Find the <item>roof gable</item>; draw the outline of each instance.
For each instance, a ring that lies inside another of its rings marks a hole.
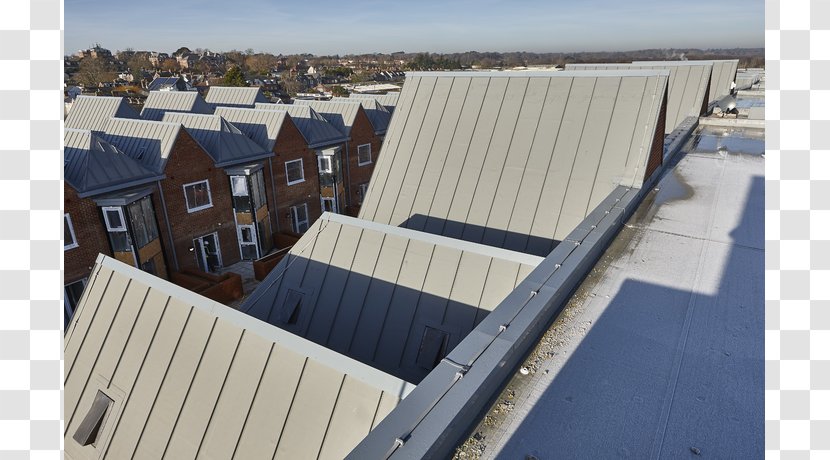
[[[345,142],[349,138],[328,122],[323,116],[307,105],[261,103],[257,103],[255,109],[285,111],[290,115],[295,125],[300,131],[308,144],[309,148],[316,148],[330,146]]]
[[[100,136],[117,147],[127,155],[140,163],[145,167],[159,174],[163,173],[181,128],[179,124],[142,120],[129,120],[117,118],[110,118]]]
[[[163,116],[163,122],[176,123],[183,125],[190,135],[207,151],[218,167],[223,167],[264,158],[274,155],[271,151],[266,150],[244,134],[237,128],[219,115],[209,115],[169,112]]]
[[[273,151],[279,133],[286,119],[290,119],[290,115],[284,111],[224,107],[220,107],[216,109],[216,114],[226,119],[260,146],[268,151]]]

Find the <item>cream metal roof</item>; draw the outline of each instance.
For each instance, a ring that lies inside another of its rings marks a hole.
[[[64,175],[66,182],[76,190],[80,197],[85,197],[105,193],[151,182],[162,177],[138,163],[91,131],[66,128],[64,139]]]
[[[141,112],[141,117],[148,120],[160,121],[166,112],[178,112],[208,114],[212,114],[214,110],[201,96],[198,92],[192,91],[150,91]]]
[[[279,133],[286,119],[291,119],[286,111],[223,107],[217,107],[215,114],[227,120],[250,138],[260,146],[268,151],[273,151]]]
[[[75,460],[107,458],[286,458],[342,458],[414,388],[410,384],[149,274],[101,255],[93,270],[77,310],[64,338],[64,443],[67,457]],[[82,446],[73,438],[99,392],[111,400],[95,444]]]
[[[123,97],[92,96],[78,96],[73,103],[68,115],[65,120],[65,128],[92,130],[97,131],[103,130],[109,119],[113,117],[133,119],[141,119],[140,115],[131,107],[127,103]]]
[[[274,110],[287,112],[292,118],[292,120],[303,136],[308,144],[309,148],[315,148],[331,146],[342,143],[347,141],[348,137],[326,120],[324,117],[309,106],[305,105],[262,103],[257,103],[254,108],[262,110]]]
[[[362,106],[374,129],[376,135],[384,135],[388,128],[389,123],[391,119],[391,112],[377,100],[372,98],[355,98],[333,97],[330,102],[346,102],[350,103],[359,102]]]
[[[351,130],[362,106],[362,104],[357,101],[340,102],[336,101],[296,100],[295,100],[293,105],[306,105],[310,107],[325,118],[328,122],[346,136],[351,136]]]
[[[393,112],[397,104],[401,92],[390,92],[385,94],[372,94],[350,93],[348,98],[365,99],[372,99],[376,100],[388,110],[388,111]]]
[[[163,117],[163,122],[178,123],[184,126],[187,131],[210,155],[218,167],[223,167],[257,160],[273,156],[272,152],[263,148],[222,117],[218,115],[210,115],[168,112]]]
[[[240,308],[244,312],[412,383],[419,383],[432,367],[418,365],[418,355],[427,327],[449,333],[445,351],[449,352],[532,271],[542,259],[538,257],[329,213],[324,213],[292,248],[288,256],[277,265]],[[296,294],[303,298],[294,322],[287,320],[286,306]]]
[[[685,63],[711,63],[713,66],[711,80],[709,87],[709,95],[707,103],[710,103],[730,93],[731,85],[735,80],[739,61],[736,59],[731,60],[718,60],[696,61],[634,61],[633,64],[649,64],[682,65]]]
[[[269,101],[264,95],[259,87],[233,87],[211,86],[205,98],[206,102],[214,106],[219,106],[242,107],[253,108],[256,103],[264,103]]]
[[[668,72],[642,70],[607,72],[463,72],[409,73],[359,215],[363,219],[544,256],[618,185],[641,187],[655,140],[662,152],[662,136],[655,132],[666,91]]]
[[[167,123],[155,121],[110,118],[100,136],[149,169],[159,174],[163,173],[170,154],[181,129],[181,124]]]
[[[640,61],[630,64],[566,64],[566,70],[609,70],[642,69],[663,69],[670,71],[666,117],[665,134],[670,133],[680,125],[686,117],[691,116],[699,117],[707,112],[709,101],[708,95],[712,73],[712,61]]]

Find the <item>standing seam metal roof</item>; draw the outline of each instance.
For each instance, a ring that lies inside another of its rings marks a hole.
[[[359,102],[354,101],[350,101],[346,103],[329,101],[301,100],[295,100],[294,105],[306,105],[310,107],[325,118],[328,122],[346,136],[350,136],[353,125],[362,106]]]
[[[330,102],[346,102],[353,103],[357,101],[363,106],[364,110],[372,125],[376,135],[384,135],[388,128],[389,123],[391,119],[391,113],[382,105],[376,100],[371,98],[353,99],[341,97],[333,97]]]
[[[286,119],[290,119],[290,115],[284,111],[224,107],[218,107],[215,114],[222,117],[230,122],[260,146],[268,151],[273,151],[279,133]]]
[[[343,133],[328,122],[324,117],[309,106],[305,105],[262,103],[256,103],[255,109],[285,111],[290,115],[295,125],[300,131],[308,144],[309,148],[316,148],[330,146],[342,143],[348,141],[348,136]]]
[[[643,182],[667,85],[668,71],[616,71],[612,72],[444,73],[409,73],[359,215],[360,218],[537,255],[545,255],[618,185],[639,187]]]
[[[64,144],[64,175],[66,182],[78,192],[80,198],[127,188],[155,181],[162,177],[133,160],[125,154],[90,131],[85,130],[65,129]]]
[[[214,110],[201,96],[198,92],[192,91],[151,91],[148,96],[141,111],[141,118],[148,120],[160,121],[166,112],[178,112],[208,114],[212,114]]]
[[[696,61],[634,61],[633,64],[658,63],[662,65],[683,65],[683,63],[711,63],[713,66],[710,86],[709,87],[709,97],[707,103],[710,103],[720,98],[729,94],[731,89],[731,83],[735,81],[739,59],[732,60],[718,60]]]
[[[127,103],[123,97],[92,96],[78,96],[73,103],[69,113],[65,121],[65,128],[93,130],[98,131],[103,130],[109,119],[113,117],[131,119],[141,119],[140,115],[131,107]]]
[[[188,132],[210,155],[218,167],[222,167],[274,156],[271,151],[266,150],[244,134],[237,128],[219,115],[208,115],[170,112],[164,115],[163,122],[180,123]]]
[[[704,114],[708,106],[708,91],[710,86],[712,74],[712,61],[642,61],[630,64],[566,64],[566,70],[603,70],[648,69],[661,69],[670,71],[666,117],[665,134],[670,133],[680,125],[686,117],[691,116],[698,117]]]
[[[117,118],[110,118],[101,134],[104,139],[116,146],[123,152],[149,169],[159,174],[164,172],[165,167],[181,128],[180,124],[141,120],[132,120]]]
[[[393,112],[397,104],[400,94],[399,92],[391,92],[382,95],[376,94],[367,94],[353,93],[349,94],[349,98],[362,99],[373,99],[377,101],[387,109],[390,113]]]
[[[417,363],[421,340],[428,327],[449,333],[445,349],[448,353],[543,260],[538,257],[325,212],[292,248],[288,256],[277,265],[240,308],[246,313],[410,382],[417,383],[430,371]],[[286,324],[283,310],[292,292],[302,293],[303,299],[295,324]]]
[[[342,458],[414,388],[410,384],[182,288],[102,255],[96,264],[64,340],[65,369],[64,378],[65,445],[67,454],[75,459],[110,458],[287,458]],[[100,391],[110,398],[112,406],[102,425],[96,446],[82,446],[72,438]]]
[[[253,108],[256,103],[264,103],[269,101],[264,95],[259,87],[233,87],[211,86],[205,98],[206,102],[214,106],[219,106],[242,107]]]

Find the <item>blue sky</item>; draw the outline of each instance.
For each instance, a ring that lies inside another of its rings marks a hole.
[[[128,48],[171,52],[182,46],[220,51],[253,49],[259,51],[285,54],[307,52],[319,55],[403,51],[409,52],[514,51],[552,52],[618,50],[653,48],[707,48],[764,47],[764,3],[760,0],[616,0],[517,0],[513,1],[459,0],[382,1],[378,0],[291,2],[260,0],[144,0],[136,2],[114,2],[99,0],[65,0],[65,53],[70,54],[97,43],[113,51]]]

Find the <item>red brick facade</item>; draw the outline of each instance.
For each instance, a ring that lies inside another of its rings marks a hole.
[[[168,216],[174,241],[171,243],[162,205],[156,193],[152,196],[169,270],[174,271],[188,268],[199,269],[195,252],[191,250],[195,238],[216,232],[218,236],[222,265],[226,266],[240,261],[241,257],[236,232],[229,180],[223,169],[215,167],[212,159],[185,130],[181,130],[174,144],[164,170],[166,177],[161,183]],[[211,194],[212,207],[189,213],[183,185],[204,180],[208,181]],[[173,262],[174,253],[171,248],[175,248],[175,256],[179,267]]]
[[[361,201],[358,193],[359,185],[369,182],[381,148],[382,138],[376,135],[370,121],[363,108],[361,107],[358,112],[354,123],[351,130],[351,138],[349,142],[348,161],[348,169],[344,168],[344,174],[349,173],[346,179],[348,183],[349,203],[355,215]],[[358,158],[358,147],[364,144],[371,144],[371,163],[360,166]]]
[[[76,191],[64,181],[64,213],[69,213],[78,247],[64,250],[64,284],[68,284],[88,277],[97,257],[101,253],[112,256],[107,235],[99,209],[91,198],[79,198]]]
[[[289,116],[286,116],[276,141],[274,149],[275,157],[271,159],[273,175],[270,179],[266,173],[266,185],[269,198],[269,208],[275,200],[277,204],[276,211],[272,210],[275,220],[273,228],[275,232],[293,233],[290,207],[304,203],[308,205],[309,222],[310,226],[321,214],[320,193],[316,154],[314,150],[308,148],[306,141]],[[305,181],[289,186],[286,177],[285,162],[302,159]],[[276,200],[273,199],[273,193],[272,180],[276,190]]]

